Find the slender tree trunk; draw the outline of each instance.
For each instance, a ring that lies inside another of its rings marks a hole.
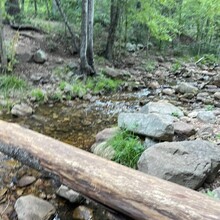
[[[38,12],[37,4],[37,0],[34,0],[34,4],[35,12],[35,18],[37,16]]]
[[[4,37],[3,26],[2,11],[2,3],[0,3],[0,56],[1,64],[3,71],[7,69],[7,56],[5,47],[4,42]]]
[[[93,42],[93,31],[94,15],[94,0],[88,0],[88,18],[87,23],[88,21],[87,39],[88,42],[87,47],[87,57],[89,66],[92,68],[93,72],[93,74],[95,73],[94,64],[94,59]]]
[[[83,74],[85,78],[89,75],[93,75],[95,74],[93,58],[93,26],[94,2],[93,0],[82,0],[82,12],[81,31],[81,40],[80,57],[81,65],[80,63],[80,68],[81,74]]]
[[[116,32],[119,20],[120,10],[120,0],[111,0],[111,5],[110,20],[110,24],[108,36],[106,48],[105,55],[106,58],[111,61],[113,60],[113,50],[116,34]]]

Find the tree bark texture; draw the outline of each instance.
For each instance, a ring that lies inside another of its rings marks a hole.
[[[102,158],[51,138],[27,129],[15,124],[11,124],[0,120],[0,151],[40,170],[44,170],[52,172],[59,177],[62,183],[79,192],[109,207],[137,220],[220,220],[220,205],[219,201],[214,200],[203,194],[173,183],[153,177]]]
[[[93,28],[94,8],[94,1],[92,0],[82,0],[82,10],[81,29],[81,39],[80,58],[80,63],[81,61],[80,68],[81,72],[84,76],[93,75],[95,74],[94,64],[93,51]]]
[[[110,24],[107,41],[105,53],[105,57],[109,60],[112,61],[113,59],[113,49],[116,36],[116,32],[119,21],[120,13],[120,0],[111,0],[110,18]]]
[[[3,70],[3,71],[7,69],[7,55],[5,46],[4,41],[4,28],[3,24],[2,11],[1,2],[0,5],[0,56],[1,66]]]

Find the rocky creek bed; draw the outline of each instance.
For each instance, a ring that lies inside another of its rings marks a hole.
[[[138,135],[142,135],[143,143],[146,149],[138,162],[139,170],[202,192],[212,191],[220,186],[219,173],[220,163],[219,159],[220,145],[220,68],[216,66],[197,65],[191,62],[179,65],[176,59],[171,58],[155,57],[156,64],[151,71],[146,66],[146,56],[134,53],[127,56],[123,66],[118,69],[107,67],[102,68],[107,76],[115,79],[120,78],[125,80],[119,92],[106,96],[102,94],[88,94],[69,101],[64,101],[58,104],[49,101],[43,105],[38,106],[35,101],[29,97],[22,102],[16,98],[12,99],[13,105],[9,112],[0,111],[0,119],[17,123],[75,146],[87,150],[91,150],[98,155],[109,157],[103,154],[108,146],[102,143],[114,134],[115,129],[103,129],[116,126],[130,130]],[[56,194],[58,187],[56,182],[12,159],[1,154],[0,181],[1,185],[0,194],[0,218],[5,219],[23,219],[23,214],[27,213],[26,219],[48,219],[52,214],[54,219],[70,220],[75,219],[129,219],[126,217],[113,215],[99,205],[64,187]],[[63,70],[72,59],[65,60],[61,57],[48,54],[48,59],[41,64],[30,62],[23,59],[19,60],[22,64],[17,69],[18,73],[32,84],[49,94],[55,92],[61,80],[69,81],[78,65],[77,63],[72,63],[73,70],[60,78],[51,70],[61,66]],[[0,106],[7,105],[7,101],[0,95]],[[23,46],[18,44],[18,51],[23,58]],[[43,212],[37,212],[30,208],[37,204],[36,210],[40,210]],[[34,43],[30,41],[29,48]],[[25,41],[23,36],[20,42]],[[40,44],[35,42],[37,48]],[[179,68],[174,68],[177,63]]]

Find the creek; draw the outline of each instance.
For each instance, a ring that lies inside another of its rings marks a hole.
[[[105,128],[117,125],[117,119],[118,113],[125,111],[133,112],[139,109],[141,101],[146,102],[149,98],[150,92],[145,89],[139,91],[127,93],[118,93],[113,95],[103,96],[101,98],[97,98],[92,103],[88,101],[78,99],[78,100],[69,101],[62,103],[42,105],[35,109],[34,115],[27,117],[14,117],[10,114],[4,114],[0,116],[0,119],[5,121],[17,123],[23,126],[59,140],[85,150],[89,151],[91,146],[95,141],[95,136],[97,133]],[[57,197],[58,211],[60,219],[67,220],[72,219],[71,215],[72,215],[73,206],[67,202]],[[15,167],[14,162],[9,162],[2,167],[5,173],[10,172],[12,177],[16,176]],[[95,212],[95,219],[103,219],[102,213],[104,212],[102,207],[95,208],[93,204],[88,204]],[[4,178],[0,178],[0,184],[4,187],[6,181],[9,185],[10,181],[10,177],[5,181],[5,175]],[[52,185],[49,184],[46,191],[51,193],[54,189]],[[10,164],[13,163],[13,169],[10,169]],[[15,165],[20,169],[22,165]],[[33,172],[29,172],[31,176]],[[27,193],[31,191],[30,190],[25,192]],[[6,160],[4,157],[2,160]]]

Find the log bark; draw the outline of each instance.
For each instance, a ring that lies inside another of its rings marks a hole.
[[[214,200],[205,195],[175,184],[145,174],[104,159],[97,156],[51,138],[27,129],[15,124],[0,121],[0,151],[15,158],[40,170],[44,169],[57,175],[64,184],[77,191],[109,207],[135,219],[142,220],[150,219],[151,220],[220,220],[220,202]]]

